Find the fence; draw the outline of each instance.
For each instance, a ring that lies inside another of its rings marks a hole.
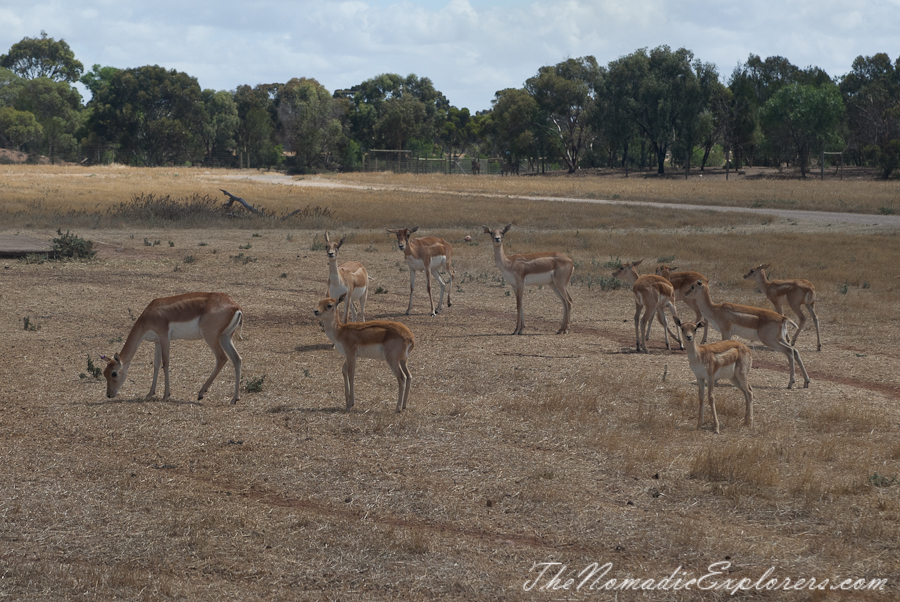
[[[461,157],[428,158],[416,156],[409,151],[370,151],[364,155],[362,170],[366,172],[388,171],[396,173],[428,174],[435,173],[454,175],[507,175],[510,171],[499,159],[492,159]]]

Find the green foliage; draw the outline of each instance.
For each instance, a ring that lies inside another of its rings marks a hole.
[[[265,374],[259,377],[250,377],[242,380],[244,381],[244,390],[249,393],[254,393],[261,392],[263,388],[264,382],[267,376]]]
[[[170,164],[181,164],[204,154],[202,128],[208,118],[201,95],[201,90],[196,78],[174,70],[169,71],[159,66],[146,66],[114,72],[107,85],[101,87],[92,101],[92,110],[86,127],[99,139],[118,145],[122,156],[139,165],[156,166]]]
[[[31,321],[30,317],[27,316],[23,318],[23,322],[24,330],[33,332],[39,330],[40,326],[35,322]]]
[[[250,256],[245,256],[243,252],[242,252],[235,256],[230,256],[231,260],[236,263],[240,263],[246,265],[253,262],[257,262],[257,258],[254,258]]]
[[[90,355],[87,355],[87,375],[83,374],[85,373],[80,374],[80,378],[85,378],[89,377],[97,379],[102,375],[103,370],[101,367],[95,366]]]
[[[54,81],[73,83],[78,81],[83,69],[83,64],[75,59],[73,51],[64,40],[57,41],[47,36],[46,32],[42,31],[40,38],[32,38],[26,37],[11,47],[8,54],[0,55],[0,66],[7,68],[24,78],[29,79],[47,78]]]
[[[58,237],[51,241],[52,246],[50,254],[50,257],[54,259],[62,259],[66,258],[77,259],[88,259],[93,258],[96,254],[92,241],[86,240],[67,231],[64,235],[59,228],[57,231]]]
[[[871,484],[876,487],[882,488],[889,487],[895,485],[898,481],[897,477],[887,477],[875,472],[868,479]]]
[[[822,86],[804,85],[793,83],[785,86],[778,90],[762,108],[760,114],[760,122],[769,141],[786,149],[799,158],[801,172],[805,175],[812,152],[823,150],[828,145],[840,145],[840,140],[837,129],[841,122],[844,112],[844,107],[840,92],[836,85],[830,83]]]
[[[9,148],[20,149],[24,144],[41,139],[43,131],[41,126],[31,111],[20,111],[12,107],[0,107],[0,145]]]

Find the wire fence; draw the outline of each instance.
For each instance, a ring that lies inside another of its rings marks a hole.
[[[362,171],[368,172],[389,171],[395,173],[430,174],[435,173],[451,175],[514,175],[519,173],[518,169],[497,159],[462,157],[426,158],[417,156],[408,151],[369,151],[363,157]]]

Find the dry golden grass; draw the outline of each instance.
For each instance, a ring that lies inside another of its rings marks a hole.
[[[759,578],[770,566],[780,578],[886,578],[883,592],[761,593],[771,599],[893,600],[900,596],[900,482],[900,422],[896,258],[899,252],[897,233],[884,227],[804,224],[755,215],[649,211],[574,203],[543,203],[444,193],[289,186],[228,177],[242,173],[108,169],[89,179],[79,167],[43,171],[4,167],[0,172],[1,234],[27,234],[49,239],[60,226],[96,242],[99,258],[84,262],[0,261],[0,327],[7,356],[1,365],[0,598],[36,600],[294,600],[538,600],[611,598],[612,592],[524,590],[535,562],[560,561],[576,572],[594,562],[613,562],[610,578],[670,576],[678,567],[697,578],[714,562],[730,559],[733,577]],[[652,331],[649,356],[634,354],[631,292],[602,287],[614,261],[643,258],[647,273],[661,260],[710,277],[715,298],[766,307],[768,301],[742,276],[751,265],[772,261],[774,277],[806,277],[817,286],[824,351],[815,353],[814,332],[804,332],[797,344],[812,378],[811,388],[787,391],[784,356],[754,345],[755,429],[743,427],[743,395],[726,382],[715,390],[723,434],[696,429],[697,389],[684,352],[665,352],[658,323]],[[107,400],[103,382],[83,377],[87,357],[119,350],[136,314],[154,297],[201,289],[227,291],[245,310],[244,340],[237,340],[246,378],[266,377],[262,389],[228,405],[230,370],[225,368],[203,403],[194,399],[214,360],[202,342],[176,341],[172,349],[173,400],[143,400],[151,376],[152,346],[142,346],[119,398]],[[407,323],[416,336],[408,411],[394,414],[395,381],[382,362],[359,362],[355,410],[344,413],[340,362],[311,313],[328,279],[324,250],[313,248],[325,228],[348,235],[341,257],[361,261],[374,279],[366,314]],[[223,218],[189,228],[177,223],[120,223],[105,210],[138,194],[214,194],[220,187],[280,213],[311,204],[333,208],[336,216],[313,224]],[[497,271],[480,222],[509,223],[508,252],[564,249],[577,261],[572,335],[554,336],[563,308],[547,287],[525,292],[526,335],[513,338],[515,302]],[[411,316],[405,316],[409,273],[384,226],[419,223],[421,235],[442,235],[454,244],[454,306],[433,319],[422,291],[417,289]],[[728,591],[619,592],[618,599],[727,600]],[[372,177],[371,186],[444,187],[442,178]],[[518,185],[549,186],[535,178],[505,179]],[[550,178],[568,195],[569,178]],[[22,328],[26,316],[40,329]]]

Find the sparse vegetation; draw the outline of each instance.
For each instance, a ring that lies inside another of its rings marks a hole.
[[[57,238],[52,239],[52,248],[49,256],[54,259],[92,259],[96,254],[92,241],[84,239],[67,230],[65,234],[61,233],[61,229],[57,229]]]
[[[896,336],[900,283],[893,268],[900,244],[896,231],[866,226],[791,224],[779,218],[530,202],[421,192],[454,184],[451,179],[370,174],[359,180],[379,187],[415,185],[419,192],[311,188],[310,203],[337,208],[353,241],[352,252],[373,275],[372,318],[402,321],[414,331],[412,407],[395,415],[396,381],[381,365],[360,361],[356,410],[343,412],[341,361],[311,312],[325,288],[325,256],[305,248],[333,224],[291,225],[295,245],[276,220],[222,218],[189,226],[175,222],[122,224],[105,213],[98,227],[80,213],[64,224],[91,225],[91,238],[103,242],[101,261],[36,264],[9,262],[0,313],[5,312],[11,361],[0,365],[4,396],[0,423],[9,494],[0,501],[0,594],[12,599],[145,599],[274,598],[538,600],[565,597],[590,599],[591,592],[522,592],[532,563],[552,559],[580,569],[599,559],[613,561],[615,576],[665,577],[680,566],[696,578],[714,561],[733,558],[734,578],[759,576],[772,565],[781,577],[887,577],[886,589],[864,594],[869,601],[897,598],[900,458]],[[633,354],[633,295],[603,281],[621,261],[670,259],[674,264],[709,276],[713,299],[763,306],[765,300],[742,275],[758,262],[773,261],[774,276],[808,278],[821,290],[822,352],[805,332],[797,343],[813,381],[809,389],[784,390],[787,368],[775,353],[753,344],[754,429],[743,427],[744,397],[725,380],[716,391],[721,434],[696,429],[697,389],[683,352],[665,352],[658,323],[652,330],[646,357]],[[149,299],[187,290],[224,290],[244,306],[243,390],[265,372],[262,391],[229,405],[230,374],[220,375],[203,401],[196,401],[196,384],[213,366],[202,341],[172,343],[172,399],[142,399],[152,376],[153,344],[144,343],[129,373],[128,394],[107,400],[102,376],[90,377],[84,359],[114,350]],[[421,307],[424,284],[419,278],[413,312],[406,316],[409,276],[381,228],[420,224],[420,234],[459,240],[474,229],[465,222],[505,224],[514,219],[521,234],[510,253],[565,249],[576,262],[572,334],[556,337],[560,302],[547,286],[528,290],[525,335],[510,337],[515,309],[487,245],[454,244],[455,283],[463,285],[451,308],[433,318]],[[77,177],[66,190],[34,188],[30,194],[64,199],[77,211],[105,210],[103,174],[135,173],[134,188],[178,196],[216,187],[181,167],[177,180],[166,171],[101,168],[89,202]],[[479,190],[499,195],[548,192],[553,178],[456,178],[460,191]],[[53,232],[68,208],[32,201],[33,214],[15,213],[12,224],[37,223],[24,231]],[[281,212],[297,195],[249,180],[241,196]],[[634,195],[678,197],[677,185],[634,178]],[[264,235],[251,258],[228,255],[250,237],[250,227]],[[201,239],[210,246],[191,268],[182,260]],[[799,207],[816,199],[769,190],[767,198],[795,198]],[[22,329],[25,314],[45,324],[38,334]],[[571,178],[560,194],[580,194],[583,178]],[[24,188],[15,183],[4,189],[14,208]],[[166,245],[142,246],[143,238],[174,241],[176,251]],[[708,591],[710,602],[731,600],[727,591]],[[809,195],[832,195],[813,181]]]

